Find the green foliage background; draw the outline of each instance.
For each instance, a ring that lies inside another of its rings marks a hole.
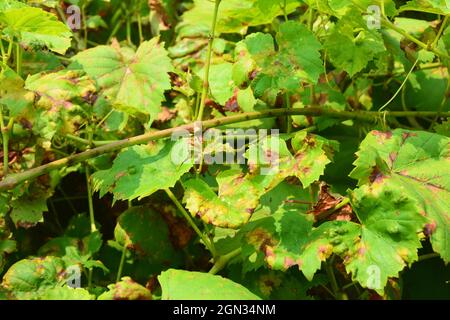
[[[0,184],[0,299],[150,300],[155,299],[449,299],[450,224],[450,147],[449,136],[450,76],[450,7],[448,1],[350,0],[69,0],[3,0],[0,4],[0,122],[2,138]],[[193,144],[189,138],[169,139],[180,128],[192,133],[197,120],[217,138],[224,129],[279,129],[281,133],[260,141],[248,131],[240,148],[220,138],[199,140],[203,150],[199,160],[186,153],[177,164],[172,156]],[[235,156],[241,151],[246,164],[216,164],[210,160],[221,154]],[[278,146],[276,171],[265,175],[272,145]]]

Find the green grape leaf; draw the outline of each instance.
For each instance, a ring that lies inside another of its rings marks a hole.
[[[250,218],[259,202],[259,191],[252,181],[245,177],[243,173],[238,170],[230,170],[221,172],[217,177],[219,188],[218,195],[211,189],[207,183],[202,180],[196,179],[187,180],[184,184],[186,190],[184,200],[187,208],[193,216],[197,216],[207,223],[224,228],[230,228],[235,229],[246,223]]]
[[[335,66],[348,72],[351,77],[366,67],[369,62],[373,60],[376,55],[386,51],[381,34],[376,30],[369,30],[367,27],[367,22],[362,18],[361,14],[358,10],[354,9],[346,14],[335,26],[332,32],[328,33],[324,46],[331,61]]]
[[[293,12],[300,2],[297,0],[278,1],[258,0],[229,0],[220,2],[219,13],[217,24],[217,33],[245,33],[248,27],[272,23],[272,19],[284,13],[281,7],[286,2],[286,12],[289,13]],[[208,31],[212,23],[214,8],[214,2],[206,0],[195,0],[193,8],[184,13],[182,20],[182,25],[195,25],[198,29],[199,25]]]
[[[257,97],[266,97],[270,101],[274,101],[279,92],[294,92],[299,89],[299,84],[304,81],[311,83],[316,83],[320,75],[323,71],[322,61],[320,55],[321,44],[309,30],[303,25],[292,20],[281,25],[276,36],[278,50],[275,50],[274,40],[270,34],[256,33],[249,35],[242,43],[238,43],[236,48],[237,62],[233,70],[233,78],[236,82],[239,85],[245,82],[245,76],[250,77],[252,73],[250,71],[253,64],[249,59],[253,59],[256,67],[256,77],[252,82],[252,87]]]
[[[151,291],[134,281],[129,277],[123,277],[120,281],[114,284],[108,285],[108,291],[102,294],[98,298],[98,300],[152,300],[152,296]]]
[[[114,106],[132,114],[137,114],[141,113],[150,115],[152,122],[161,110],[161,103],[164,99],[164,92],[172,87],[168,73],[174,69],[163,45],[158,42],[160,38],[153,38],[152,40],[143,42],[136,52],[128,48],[122,48],[116,43],[110,46],[100,46],[81,52],[71,59],[74,61],[71,68],[82,68],[87,74],[97,81],[99,89],[107,99],[111,100]]]
[[[234,84],[232,78],[232,64],[228,62],[223,62],[225,63],[211,65],[210,68],[209,82],[211,93],[211,95],[214,99],[217,102],[221,105],[225,105],[228,100],[233,96],[234,90]],[[198,74],[202,80],[204,76],[204,69],[201,69]]]
[[[183,174],[187,172],[192,168],[193,164],[192,160],[185,154],[181,154],[179,159],[177,151],[184,150],[187,142],[184,138],[175,142],[170,141],[157,154],[153,154],[148,146],[135,146],[123,151],[118,155],[110,169],[98,171],[92,175],[94,189],[100,191],[100,197],[102,197],[108,192],[113,192],[115,200],[131,200],[137,198],[141,199],[150,195],[159,190],[173,187]]]
[[[94,300],[95,296],[89,293],[86,289],[80,288],[73,288],[66,286],[57,287],[46,289],[43,293],[39,298],[39,300]]]
[[[17,248],[17,244],[15,240],[6,239],[2,240],[0,237],[0,273],[2,273],[5,265],[6,261],[5,257],[9,254],[15,252]],[[0,230],[0,235],[1,235],[3,230]],[[0,221],[0,227],[2,222],[3,221]]]
[[[133,207],[122,213],[119,218],[114,233],[116,241],[122,246],[127,246],[128,249],[134,252],[139,259],[148,259],[152,264],[162,268],[159,271],[170,266],[178,261],[179,257],[179,253],[174,248],[170,240],[169,230],[167,225],[159,213],[151,209],[144,207]]]
[[[41,198],[23,197],[11,202],[12,210],[10,216],[13,221],[17,227],[29,228],[34,226],[43,221],[43,213],[48,211],[47,207],[46,198]]]
[[[0,11],[4,11],[8,9],[16,8],[20,8],[27,7],[27,5],[19,1],[15,0],[3,0],[0,4]]]
[[[50,50],[60,54],[64,54],[71,44],[71,31],[64,23],[60,22],[54,14],[45,11],[39,8],[27,7],[10,8],[0,12],[0,25],[4,26],[2,32],[11,37],[16,37],[25,45],[33,47],[46,47]]]
[[[162,288],[162,300],[244,300],[260,300],[260,298],[241,285],[220,276],[197,272],[192,272],[181,270],[170,269],[157,276]]]
[[[439,110],[441,107],[444,112],[450,110],[450,100],[443,101],[442,97],[445,93],[447,88],[447,79],[449,75],[447,68],[441,67],[443,68],[436,68],[432,70],[422,70],[414,73],[414,84],[410,80],[405,87],[405,104],[421,111],[432,111]]]
[[[26,75],[30,75],[45,71],[54,71],[62,69],[63,65],[57,55],[51,52],[43,51],[25,51],[23,53],[22,70],[22,74]]]
[[[17,262],[10,267],[3,277],[2,286],[6,289],[11,292],[19,299],[38,299],[41,293],[45,292],[46,289],[55,287],[58,283],[64,279],[64,264],[61,258],[48,256],[44,258],[40,258],[24,259]]]
[[[446,15],[450,14],[450,3],[446,0],[413,0],[408,2],[399,8],[400,11],[414,11],[430,13],[441,15]]]
[[[433,249],[440,254],[444,261],[448,262],[450,258],[450,228],[448,215],[450,207],[448,200],[450,196],[450,169],[449,138],[431,133],[398,129],[386,132],[372,131],[361,144],[357,154],[358,158],[354,163],[355,167],[350,176],[358,181],[359,185],[383,182],[404,191],[405,195],[417,201],[420,208],[420,213],[427,217],[428,223],[425,232],[430,235]]]
[[[322,284],[326,284],[326,277],[317,276],[311,281],[309,281],[295,270],[290,270],[286,272],[263,269],[261,269],[243,274],[237,265],[234,267],[227,266],[231,271],[229,277],[234,281],[243,285],[255,294],[265,300],[313,300],[312,296],[308,292],[311,288]]]
[[[23,112],[32,105],[35,97],[33,93],[28,91],[24,89],[25,83],[21,77],[15,72],[11,68],[6,68],[0,75],[0,82],[2,85],[2,89],[0,93],[0,104],[4,104],[9,110],[11,115],[15,117],[19,116]]]

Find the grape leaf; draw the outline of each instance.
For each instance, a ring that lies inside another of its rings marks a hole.
[[[381,295],[389,277],[397,277],[399,273],[406,265],[410,266],[418,258],[417,249],[421,246],[419,233],[421,233],[426,221],[425,217],[420,214],[421,210],[417,201],[407,196],[406,188],[382,182],[376,182],[371,185],[365,185],[351,193],[352,205],[361,223],[360,240],[355,242],[348,252],[343,256],[347,271],[352,273],[352,278],[358,281],[362,286],[374,289]]]
[[[447,263],[450,259],[450,229],[448,216],[449,208],[450,173],[449,138],[435,134],[423,132],[398,129],[387,132],[372,131],[361,144],[357,154],[358,158],[355,162],[355,167],[350,176],[358,180],[359,185],[384,182],[402,189],[411,198],[417,200],[421,209],[420,212],[428,218],[427,233],[431,235],[431,240],[434,250],[439,253]]]
[[[264,169],[263,175],[265,176],[260,178],[259,183],[266,191],[274,187],[280,182],[288,177],[295,176],[301,181],[303,188],[307,188],[310,184],[318,180],[323,173],[326,165],[331,162],[332,150],[337,148],[337,144],[320,137],[302,132],[298,132],[293,140],[296,152],[293,156],[287,147],[286,142],[278,137],[273,136],[263,140],[258,144],[251,145],[246,153],[249,165],[252,171]]]
[[[2,11],[13,8],[20,8],[27,7],[26,4],[23,3],[16,0],[3,0],[0,4],[0,11]]]
[[[446,15],[450,14],[450,3],[446,0],[411,0],[404,5],[400,7],[400,11],[414,11],[432,13],[442,15]]]
[[[248,55],[254,60],[256,67],[256,77],[252,82],[252,87],[257,97],[266,97],[272,103],[280,91],[287,92],[295,92],[303,81],[311,83],[316,83],[323,70],[320,54],[321,44],[309,30],[303,25],[292,20],[281,25],[276,37],[278,50],[276,50],[271,34],[256,33],[249,35],[242,43],[238,43],[236,50],[238,58],[233,71],[234,77],[238,85],[243,83],[246,75],[248,79],[252,72],[249,72],[252,66],[250,61]]]
[[[181,270],[170,269],[157,276],[162,288],[162,300],[183,300],[187,299],[192,300],[260,300],[260,298],[252,293],[244,287],[230,280],[217,275],[213,275],[205,273],[196,272],[192,272]]]
[[[437,68],[433,70],[426,70],[415,72],[414,85],[410,80],[405,87],[405,101],[406,105],[413,107],[418,110],[423,111],[432,111],[439,110],[442,103],[442,109],[444,112],[450,110],[450,100],[443,101],[442,97],[445,93],[447,86],[447,79],[449,76],[447,68],[441,67],[443,68]]]
[[[39,107],[47,109],[51,112],[57,112],[61,108],[72,110],[74,104],[78,103],[79,104],[89,100],[91,95],[95,93],[96,89],[94,81],[79,71],[69,70],[64,70],[59,72],[49,73],[39,73],[28,77],[25,84],[25,89],[29,90],[35,93],[39,98],[36,104]]]
[[[18,199],[11,202],[11,207],[12,205],[12,210],[10,214],[11,218],[17,227],[29,228],[34,226],[38,223],[43,221],[43,213],[49,210],[47,208],[46,198],[22,197]]]
[[[11,115],[17,117],[29,107],[31,106],[34,100],[34,94],[24,89],[25,83],[21,77],[15,72],[11,68],[6,68],[0,75],[0,82],[2,85],[2,92],[0,92],[0,103],[6,105]]]
[[[219,13],[217,24],[217,33],[245,33],[248,27],[271,23],[274,18],[283,13],[281,6],[286,1],[286,13],[292,13],[299,4],[297,0],[278,1],[258,0],[228,0],[220,2]],[[197,27],[201,26],[208,30],[212,23],[214,8],[214,1],[202,0],[194,0],[194,8],[184,13],[182,20],[182,25],[194,25]]]
[[[369,62],[372,61],[377,54],[385,51],[385,47],[380,33],[375,30],[369,30],[367,27],[367,22],[362,18],[361,13],[355,9],[348,12],[335,26],[332,32],[328,33],[324,46],[332,62],[335,66],[348,72],[351,77],[366,67]]]
[[[128,249],[134,252],[139,259],[146,259],[150,261],[154,267],[160,271],[179,262],[180,256],[171,243],[168,228],[165,222],[159,213],[151,209],[142,207],[132,207],[120,215],[114,231],[116,241],[122,246],[127,246]]]
[[[64,23],[60,22],[54,14],[45,11],[39,8],[27,7],[15,8],[13,7],[0,12],[0,25],[4,26],[2,32],[11,37],[16,37],[24,44],[33,47],[40,47],[45,46],[50,50],[60,54],[64,54],[71,44],[71,31]]]
[[[95,296],[89,293],[86,289],[80,288],[73,288],[66,286],[58,287],[46,289],[43,293],[39,298],[39,300],[94,300]]]
[[[209,79],[211,94],[215,101],[217,101],[220,105],[224,105],[233,95],[234,89],[234,84],[232,78],[232,64],[227,62],[223,62],[225,63],[211,65]],[[199,71],[199,75],[203,80],[204,73],[204,69]]]
[[[262,218],[252,222],[242,231],[242,246],[246,249],[243,259],[264,260],[273,270],[286,270],[296,264],[310,282],[316,271],[321,268],[321,263],[327,259],[333,252],[343,252],[351,247],[353,241],[358,240],[358,225],[344,221],[337,221],[327,222],[316,228],[313,227],[314,217],[300,212],[293,208],[282,207],[271,216]]]
[[[237,228],[244,224],[250,219],[251,215],[259,203],[260,194],[258,189],[251,180],[246,177],[240,170],[229,170],[221,172],[217,177],[217,181],[219,186],[219,192],[217,196],[211,189],[207,183],[202,180],[196,179],[189,180],[184,183],[185,189],[184,201],[187,208],[193,216],[198,216],[204,221],[213,225],[225,228]]]
[[[427,220],[420,213],[420,208],[415,200],[405,196],[404,188],[394,188],[385,184],[364,186],[352,192],[352,204],[360,223],[348,221],[327,221],[314,228],[314,215],[304,214],[296,208],[285,204],[279,207],[276,212],[268,216],[263,216],[245,225],[234,237],[222,240],[218,248],[223,247],[227,242],[243,249],[239,258],[243,263],[244,272],[251,270],[246,265],[250,262],[255,269],[266,263],[271,269],[284,271],[293,266],[298,266],[307,279],[311,280],[323,262],[334,253],[341,257],[348,272],[352,272],[352,277],[364,287],[368,287],[382,294],[389,277],[397,277],[399,272],[406,266],[417,260],[417,250],[420,246],[420,234]]]
[[[3,277],[2,286],[6,289],[14,294],[18,299],[38,299],[41,293],[45,292],[46,289],[55,287],[60,281],[64,279],[64,264],[61,258],[48,256],[44,258],[40,258],[24,259],[19,261],[12,265]]]
[[[98,300],[151,300],[152,298],[151,291],[134,281],[129,277],[123,277],[120,281],[114,284],[108,285],[108,291],[102,294],[98,298]]]
[[[168,74],[173,68],[165,50],[162,44],[158,43],[159,38],[153,38],[152,40],[143,42],[136,52],[128,48],[121,48],[117,42],[110,46],[100,46],[81,52],[71,59],[74,61],[72,68],[82,67],[87,74],[97,81],[98,87],[105,97],[112,100],[114,106],[132,114],[149,114],[152,122],[161,110],[160,105],[164,99],[164,92],[171,88],[170,79]]]
[[[187,142],[181,139],[176,142],[170,141],[156,154],[152,154],[149,146],[135,146],[121,152],[114,161],[110,169],[95,172],[92,176],[94,189],[100,191],[100,197],[102,197],[108,192],[113,192],[115,200],[131,200],[137,198],[141,199],[150,195],[158,190],[173,187],[183,174],[187,172],[192,168],[193,162],[185,155],[186,158],[174,160],[176,156],[175,151],[179,149],[183,149]]]
[[[36,74],[28,77],[24,88],[35,94],[35,100],[36,112],[30,119],[33,123],[33,131],[48,141],[48,145],[57,132],[64,133],[75,133],[78,124],[85,115],[81,107],[91,101],[95,95],[96,89],[94,82],[81,71],[77,70],[63,70],[58,72]]]

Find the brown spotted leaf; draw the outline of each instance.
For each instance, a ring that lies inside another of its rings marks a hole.
[[[389,278],[398,276],[399,272],[417,260],[417,250],[421,246],[420,235],[426,220],[418,211],[418,203],[405,195],[403,189],[398,190],[382,183],[371,186],[364,186],[354,191],[351,200],[360,223],[349,221],[327,221],[314,228],[314,217],[292,207],[280,207],[274,214],[256,219],[247,224],[233,237],[222,241],[219,246],[224,247],[224,242],[242,248],[242,254],[239,258],[244,264],[250,262],[261,266],[261,260],[273,270],[285,270],[294,266],[298,267],[310,281],[323,262],[334,253],[342,258],[347,270],[357,282],[382,294]]]
[[[120,282],[114,284],[108,285],[109,291],[102,294],[98,297],[98,300],[152,300],[152,296],[150,291],[146,288],[138,283],[134,281],[129,277],[123,277]]]
[[[34,258],[21,260],[12,265],[3,277],[2,287],[11,292],[16,297],[19,299],[38,299],[47,289],[54,288],[60,281],[64,280],[65,274],[65,268],[63,260],[57,257],[48,256],[44,258]]]
[[[267,177],[261,183],[267,189],[271,189],[277,185],[287,177],[296,177],[301,181],[303,188],[307,188],[310,184],[318,180],[323,173],[327,164],[331,162],[332,154],[332,150],[337,149],[337,144],[321,137],[300,131],[292,140],[292,145],[295,151],[294,155],[290,152],[285,141],[278,137],[272,136],[270,138],[264,139],[255,144],[251,145],[246,155],[248,159],[249,166],[254,172],[256,168],[262,169],[261,174]]]
[[[339,253],[346,252],[359,237],[359,228],[357,224],[346,221],[327,221],[315,229],[313,216],[303,213],[292,207],[281,207],[274,214],[254,220],[242,228],[235,237],[239,242],[243,250],[241,260],[260,264],[262,259],[271,269],[284,271],[291,267],[296,266],[300,269],[308,280],[312,279],[317,270],[321,269],[321,263],[327,259],[332,253]]]
[[[226,228],[237,228],[246,223],[250,218],[255,209],[259,203],[260,192],[253,182],[238,170],[229,170],[220,173],[217,179],[219,186],[218,196],[204,180],[195,179],[190,180],[185,183],[186,190],[184,200],[186,207],[193,216],[197,216],[207,223]]]
[[[431,240],[434,250],[439,253],[446,262],[450,261],[450,226],[449,222],[450,202],[450,138],[440,135],[424,132],[397,129],[391,132],[372,131],[361,144],[357,154],[358,158],[355,162],[355,168],[349,176],[358,180],[359,185],[371,185],[379,183],[384,183],[403,191],[405,195],[418,202],[417,212],[426,216],[428,220],[426,233],[431,234]]]
[[[353,242],[346,252],[341,253],[347,271],[352,273],[352,278],[357,281],[364,287],[370,288],[382,294],[389,278],[398,276],[399,272],[418,259],[418,250],[421,246],[421,236],[426,220],[420,213],[420,203],[413,198],[409,197],[405,187],[390,184],[386,182],[377,182],[370,185],[365,185],[351,192],[351,201],[358,218],[361,223],[359,240]]]
[[[89,100],[90,96],[96,91],[95,82],[85,75],[81,71],[67,70],[51,73],[39,73],[28,77],[25,84],[25,89],[32,91],[38,98],[37,106],[48,110],[55,113],[62,109],[72,109],[74,104]]]

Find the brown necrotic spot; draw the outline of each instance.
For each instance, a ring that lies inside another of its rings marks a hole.
[[[424,230],[424,234],[427,236],[431,236],[435,231],[437,227],[436,223],[437,222],[433,221],[432,222],[425,225]]]
[[[371,133],[374,135],[378,137],[380,137],[386,139],[390,139],[392,137],[393,133],[390,131],[384,132],[376,130],[375,130]]]
[[[378,167],[374,167],[374,168],[370,176],[369,175],[369,180],[371,183],[380,182],[383,180],[384,176],[382,172],[380,171]]]

